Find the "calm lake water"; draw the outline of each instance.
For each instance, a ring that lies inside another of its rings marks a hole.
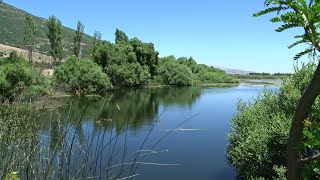
[[[235,87],[223,88],[170,88],[136,89],[117,91],[110,93],[105,98],[91,97],[60,98],[55,101],[64,106],[46,113],[42,117],[44,124],[41,131],[44,142],[49,143],[51,148],[57,144],[57,137],[61,137],[63,126],[61,122],[65,121],[69,122],[67,126],[74,132],[75,136],[69,134],[66,139],[74,137],[75,144],[83,149],[74,152],[75,156],[71,157],[71,162],[80,162],[84,159],[80,151],[89,151],[93,154],[101,151],[96,167],[103,173],[115,173],[120,167],[116,164],[121,164],[121,169],[126,171],[117,178],[135,175],[132,179],[161,180],[182,179],[186,180],[203,179],[236,179],[235,169],[229,165],[226,158],[226,151],[228,142],[227,135],[230,129],[229,119],[236,113],[237,100],[250,101],[265,87],[261,86],[239,86]],[[130,162],[137,162],[134,168]],[[278,87],[267,87],[273,89]]]

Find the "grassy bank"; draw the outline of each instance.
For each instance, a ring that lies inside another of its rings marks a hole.
[[[286,79],[290,77],[290,75],[233,75],[235,78],[240,79]]]

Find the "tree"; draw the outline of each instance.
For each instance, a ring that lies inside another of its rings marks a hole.
[[[82,22],[78,21],[77,26],[76,34],[74,38],[74,53],[76,57],[80,60],[81,59],[82,43],[82,42],[84,31],[85,26],[84,25]]]
[[[91,60],[85,59],[78,61],[75,57],[71,57],[57,67],[56,71],[54,72],[54,76],[58,84],[66,87],[67,91],[72,92],[78,94],[99,93],[106,92],[106,90],[112,88],[109,78],[102,70],[102,68]]]
[[[143,65],[147,65],[149,67],[151,76],[152,77],[156,74],[157,68],[156,70],[158,63],[159,59],[158,57],[159,53],[155,50],[154,45],[153,43],[144,43],[140,40],[138,38],[134,38],[130,40],[130,44],[133,48],[133,50],[136,55],[137,60],[143,67]]]
[[[53,58],[53,67],[54,69],[57,64],[57,60],[61,61],[63,59],[64,55],[63,45],[62,26],[61,21],[54,16],[50,16],[48,21],[47,22],[47,26],[49,30],[49,32],[47,35],[48,38],[50,42],[51,48],[50,54]]]
[[[18,54],[14,51],[10,53],[10,57],[6,58],[3,65],[0,66],[0,99],[11,101],[19,100],[34,97],[41,95],[49,94],[50,90],[50,82],[43,76],[38,74],[37,70],[33,67],[22,57],[17,55]]]
[[[129,39],[127,35],[125,34],[126,33],[118,29],[116,29],[115,36],[115,43],[117,44],[121,42],[126,43],[130,40]]]
[[[33,53],[35,45],[36,28],[35,25],[34,21],[31,15],[27,15],[25,19],[25,26],[24,37],[25,45],[27,46],[28,52],[28,58],[32,63],[33,57]]]
[[[295,61],[304,55],[309,54],[315,55],[317,51],[320,52],[319,30],[320,14],[320,2],[316,0],[266,0],[265,4],[268,8],[253,15],[256,17],[274,12],[277,12],[277,16],[271,19],[271,22],[279,22],[283,24],[275,31],[280,32],[294,28],[303,28],[304,34],[295,36],[299,40],[287,47],[291,48],[297,45],[305,43],[308,45],[307,49],[294,57]],[[304,163],[320,158],[320,154],[310,157],[303,158],[301,155],[301,148],[304,126],[304,122],[308,117],[311,108],[320,92],[320,63],[319,63],[310,82],[300,99],[297,107],[295,111],[290,130],[287,149],[288,169],[288,179],[301,179],[301,170]]]
[[[163,84],[167,85],[184,86],[191,86],[193,83],[193,75],[191,69],[184,65],[178,63],[174,61],[168,62],[169,63],[165,63],[160,66],[157,71],[158,75],[159,75],[161,80]]]
[[[92,47],[92,55],[94,55],[96,51],[101,44],[101,33],[99,31],[95,31],[94,33]]]

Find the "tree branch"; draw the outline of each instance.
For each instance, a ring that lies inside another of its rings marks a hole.
[[[299,162],[303,163],[307,163],[311,161],[320,159],[320,154],[313,156],[301,159],[301,161]]]

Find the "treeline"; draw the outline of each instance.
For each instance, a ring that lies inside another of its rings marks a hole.
[[[270,73],[262,72],[263,73],[259,73],[253,72],[255,73],[249,73],[249,75],[255,75],[268,76],[272,75],[279,76],[289,76],[293,74],[290,73],[283,73],[277,72],[279,73],[272,73],[274,74]]]
[[[195,60],[191,57],[190,58],[182,57],[177,59],[173,56],[159,58],[159,53],[156,51],[153,43],[147,43],[143,42],[137,38],[130,39],[123,31],[116,29],[115,34],[115,43],[101,40],[101,34],[96,32],[94,36],[94,41],[92,47],[92,59],[85,60],[81,59],[77,64],[77,58],[71,58],[67,60],[58,67],[55,73],[55,77],[60,83],[58,84],[65,84],[70,87],[75,83],[71,80],[75,74],[79,74],[81,77],[84,72],[79,73],[80,68],[88,70],[91,69],[87,67],[90,63],[90,68],[101,69],[107,76],[107,80],[111,82],[104,88],[106,89],[114,87],[137,87],[147,85],[151,82],[163,85],[184,86],[188,86],[197,85],[203,83],[238,83],[237,79],[231,76],[227,75],[224,71],[211,67],[205,65],[197,64]],[[76,64],[80,67],[75,68],[70,64]],[[85,92],[89,90],[85,88],[80,90]],[[82,61],[88,62],[84,64]],[[71,76],[66,76],[66,74]]]
[[[123,31],[116,29],[114,43],[108,41],[102,40],[99,32],[95,32],[91,50],[91,58],[82,59],[82,44],[85,26],[78,20],[76,33],[74,35],[74,55],[69,57],[65,57],[62,25],[61,21],[52,15],[47,22],[48,33],[47,35],[51,46],[50,54],[53,60],[49,66],[54,72],[51,78],[41,76],[41,70],[44,68],[43,63],[33,62],[33,54],[36,44],[35,42],[37,29],[31,16],[27,16],[25,19],[24,39],[27,46],[29,62],[15,53],[11,53],[9,58],[6,58],[1,61],[4,65],[0,66],[0,85],[2,85],[0,91],[1,99],[5,99],[12,100],[27,89],[41,84],[47,81],[36,80],[32,78],[49,79],[51,89],[79,94],[102,93],[109,89],[116,87],[137,87],[154,83],[160,85],[187,86],[198,85],[202,83],[238,83],[237,79],[216,68],[197,63],[191,56],[190,58],[182,57],[177,59],[173,56],[160,58],[158,52],[156,51],[153,43],[147,43],[143,42],[137,38],[129,38]],[[18,73],[19,77],[13,77],[14,71],[13,67],[21,67],[23,69]],[[44,89],[49,92],[47,84]],[[11,92],[9,94],[3,92]]]

